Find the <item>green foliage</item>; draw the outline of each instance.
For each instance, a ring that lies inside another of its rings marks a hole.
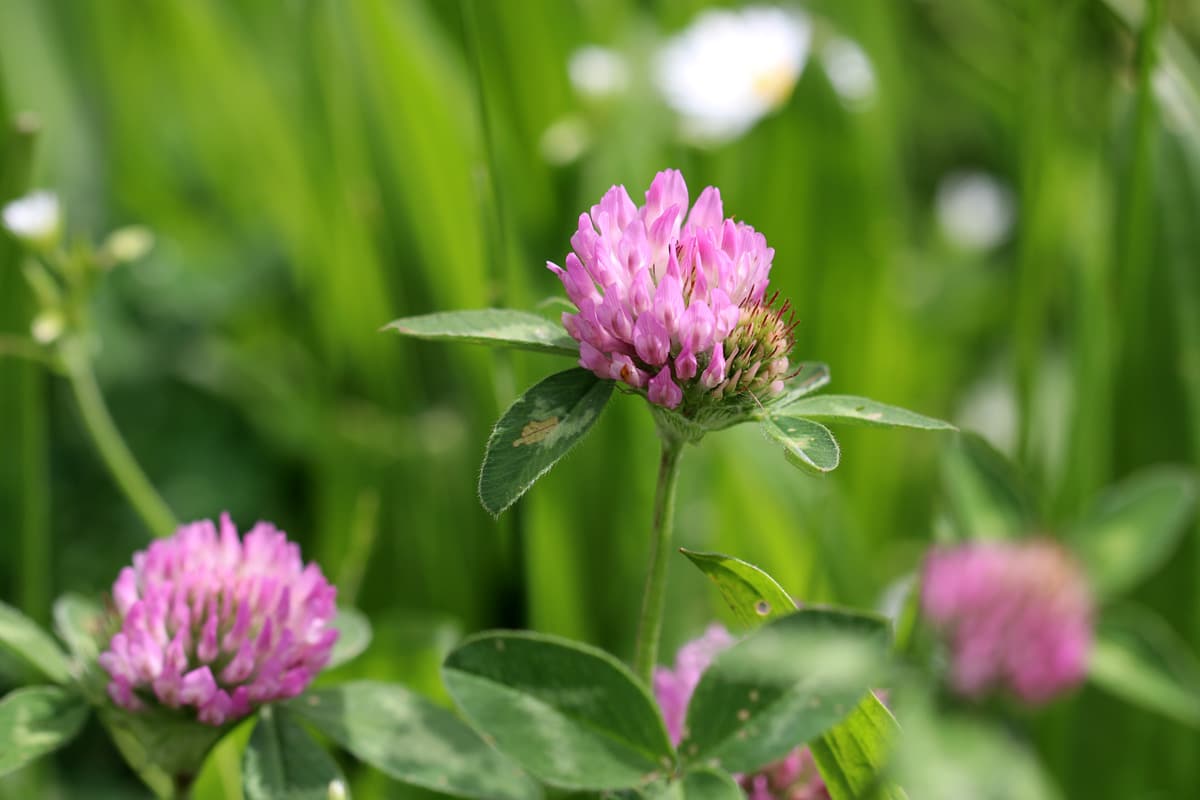
[[[571,641],[530,633],[491,632],[469,638],[448,656],[443,671],[448,690],[470,721],[501,751],[545,782],[566,788],[597,790],[622,789],[649,783],[674,765],[674,753],[653,699],[626,667],[604,651]]]
[[[63,688],[48,686],[35,686],[16,690],[0,699],[0,777],[44,755],[65,745],[77,736],[88,716],[88,704],[77,694]]]
[[[789,750],[818,736],[843,719],[873,685],[882,678],[888,643],[887,626],[882,620],[865,615],[830,609],[802,609],[767,624],[716,657],[702,676],[688,707],[685,736],[678,749],[682,757],[691,764],[719,763],[722,768],[734,772],[752,771],[786,754]]]
[[[68,593],[56,599],[53,608],[54,628],[56,633],[66,645],[71,654],[84,663],[94,660],[99,653],[102,646],[108,644],[102,640],[107,623],[106,615],[102,607],[91,599],[75,593]]]
[[[820,395],[795,401],[787,407],[788,412],[797,416],[820,421],[872,427],[898,427],[928,430],[941,430],[954,431],[958,429],[951,424],[904,409],[865,398],[846,395]]]
[[[58,643],[35,623],[19,611],[12,607],[0,602],[0,646],[7,649],[39,672],[42,676],[56,683],[66,683],[70,678],[69,666],[66,657]]]
[[[1125,700],[1193,727],[1200,727],[1200,663],[1184,642],[1155,614],[1127,604],[1106,609],[1099,623],[1089,665],[1089,678],[1096,685]]]
[[[599,417],[612,392],[613,382],[600,380],[587,370],[574,368],[550,376],[529,389],[509,407],[496,425],[489,440],[479,480],[479,496],[485,508],[496,517],[510,506],[575,445],[588,432]]]
[[[369,619],[359,611],[352,608],[340,607],[331,625],[339,631],[339,636],[333,647],[326,669],[332,669],[354,659],[369,646],[372,636],[372,629]]]
[[[213,726],[198,722],[192,714],[168,709],[145,709],[134,712],[109,705],[98,709],[98,715],[120,754],[142,781],[160,797],[173,797],[179,778],[193,778],[199,773],[208,754],[220,739],[230,731],[233,725]]]
[[[728,774],[712,769],[701,769],[690,770],[681,779],[672,782],[659,794],[652,795],[652,800],[742,800],[745,796],[741,789]]]
[[[754,627],[768,620],[787,615],[796,609],[794,601],[771,576],[753,565],[735,558],[716,553],[702,553],[682,549],[683,554],[698,568],[714,582],[726,603],[733,612],[739,623],[747,627]]]
[[[344,794],[345,781],[337,764],[316,742],[283,711],[267,708],[261,712],[244,755],[242,766],[244,795],[247,800],[334,800],[339,790]]]
[[[892,714],[873,693],[868,693],[843,721],[810,743],[811,751],[832,800],[855,800],[859,798],[875,798],[879,800],[904,800],[909,796],[898,786],[891,783],[881,783],[881,775],[891,759],[892,748],[900,737],[900,728]]]
[[[855,800],[875,791],[880,800],[892,800],[905,797],[903,789],[879,779],[900,729],[895,720],[873,692],[867,692],[845,719],[808,743],[833,800]],[[735,558],[713,553],[697,553],[685,550],[684,554],[713,581],[738,621],[748,627],[755,627],[767,621],[786,616],[794,611],[795,603],[771,576],[753,565]]]
[[[1126,591],[1158,570],[1176,549],[1192,516],[1196,501],[1197,483],[1195,474],[1187,470],[1160,468],[1138,474],[1107,490],[1096,499],[1089,510],[1066,533],[1066,540],[1083,561],[1088,571],[1091,584],[1101,597],[1111,597]]]
[[[927,698],[908,697],[899,704],[899,713],[905,722],[905,730],[896,753],[894,774],[898,782],[905,787],[910,797],[931,800],[961,800],[968,797],[974,800],[1058,800],[1061,795],[1046,774],[1028,745],[1010,731],[992,727],[961,713],[940,713],[932,708]]]
[[[824,387],[830,382],[830,371],[828,366],[822,362],[803,362],[794,376],[785,382],[784,390],[770,402],[771,409],[787,409],[791,404]]]
[[[436,791],[479,800],[531,800],[540,796],[538,788],[513,765],[490,748],[455,716],[402,686],[370,681],[358,681],[311,691],[285,704],[286,712],[310,724],[359,759],[397,780]]]
[[[579,347],[577,342],[567,335],[561,324],[531,313],[507,309],[484,309],[471,311],[448,311],[398,319],[388,324],[385,328],[410,337],[432,341],[447,340],[506,347],[578,357]]]
[[[1010,461],[998,452],[983,438],[975,434],[965,433],[959,437],[958,446],[946,451],[942,474],[947,497],[960,539],[1015,538],[1032,533],[1036,520],[1033,502]]]
[[[762,420],[762,429],[769,438],[784,446],[785,455],[791,463],[805,471],[818,475],[830,472],[838,466],[840,459],[840,449],[831,432],[820,423],[798,417],[772,415]]]

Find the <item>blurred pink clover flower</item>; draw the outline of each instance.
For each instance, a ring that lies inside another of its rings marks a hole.
[[[704,672],[719,653],[734,644],[735,640],[722,626],[714,624],[709,627],[702,636],[684,645],[677,653],[674,668],[658,667],[655,672],[653,683],[654,692],[664,718],[672,743],[676,745],[685,737],[685,721],[689,702]],[[737,776],[739,783],[750,800],[829,800],[829,795],[808,747],[798,747],[781,759],[749,775]]]
[[[951,658],[951,683],[957,691],[968,697],[979,697],[994,689],[1005,688],[1028,704],[1041,704],[1079,684],[1085,676],[1093,634],[1093,601],[1086,579],[1074,557],[1062,546],[1046,538],[1022,541],[981,541],[953,547],[937,547],[926,557],[920,601],[925,616],[946,636]]]

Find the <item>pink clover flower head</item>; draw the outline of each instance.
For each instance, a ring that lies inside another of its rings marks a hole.
[[[686,644],[678,651],[673,669],[662,667],[656,669],[653,682],[654,693],[663,715],[672,744],[677,745],[686,737],[685,723],[688,704],[704,672],[719,653],[734,644],[735,640],[722,626],[715,624],[709,627],[701,637]],[[829,795],[808,747],[799,747],[779,760],[752,774],[736,776],[740,785],[751,800],[829,800]]]
[[[792,751],[782,759],[751,775],[740,776],[738,781],[749,800],[830,800],[830,795],[821,777],[811,750],[806,746]]]
[[[146,550],[135,553],[132,566],[123,568],[111,590],[121,627],[98,660],[109,676],[108,693],[116,704],[128,710],[141,710],[148,702],[171,708],[194,709],[199,721],[216,726],[246,716],[258,705],[299,695],[328,661],[339,632],[330,625],[334,616],[336,591],[316,564],[303,564],[298,546],[268,522],[260,522],[241,539],[227,514],[221,515],[219,527],[207,520],[182,525],[171,537],[153,542]]]
[[[682,646],[676,656],[674,670],[659,666],[655,671],[653,682],[654,693],[664,717],[672,744],[677,745],[682,738],[687,709],[690,699],[704,672],[718,653],[731,646],[735,640],[722,625],[713,624],[698,638]]]
[[[1040,705],[1079,684],[1084,679],[1093,636],[1093,599],[1081,567],[1064,547],[1046,538],[1016,542],[988,541],[935,549],[925,558],[921,602],[924,615],[945,635],[951,656],[951,683],[963,695],[976,698],[996,689],[1006,689],[1028,704]]]
[[[774,307],[775,296],[765,297],[774,252],[761,233],[724,215],[720,193],[714,186],[705,188],[689,209],[689,191],[679,170],[658,172],[645,196],[645,205],[636,206],[623,186],[613,186],[589,212],[582,214],[564,267],[549,262],[547,267],[559,277],[578,312],[563,313],[563,325],[580,346],[580,364],[602,378],[620,381],[636,390],[644,390],[651,403],[688,413],[708,403],[742,392],[765,396],[781,392],[793,341],[788,303]]]

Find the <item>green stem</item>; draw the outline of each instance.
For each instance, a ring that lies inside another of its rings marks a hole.
[[[86,427],[98,451],[118,485],[151,532],[157,536],[165,536],[172,532],[178,524],[172,512],[142,471],[115,425],[102,396],[83,343],[76,339],[64,343],[63,358],[70,384]]]
[[[650,686],[656,662],[665,602],[666,578],[674,511],[675,491],[683,443],[676,439],[663,437],[655,500],[652,534],[653,541],[649,569],[645,584],[634,658],[634,671],[646,684]]]
[[[338,588],[338,597],[339,605],[355,607],[363,577],[377,537],[379,522],[380,495],[376,489],[369,489],[359,493],[349,533],[349,543],[335,583]]]

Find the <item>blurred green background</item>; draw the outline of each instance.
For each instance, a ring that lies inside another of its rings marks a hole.
[[[1099,488],[1147,463],[1200,461],[1200,6],[1190,0],[1160,3],[1144,26],[1141,2],[944,0],[804,3],[821,28],[857,40],[872,61],[877,88],[869,102],[847,106],[813,55],[786,105],[737,140],[706,151],[677,142],[672,119],[635,68],[628,92],[599,102],[579,95],[568,80],[567,59],[580,45],[602,44],[643,60],[657,38],[682,27],[709,3],[618,0],[265,0],[259,1],[1,0],[0,109],[36,112],[43,122],[33,183],[60,192],[72,235],[94,239],[120,224],[146,223],[159,239],[149,258],[110,274],[95,297],[101,379],[116,420],[141,462],[181,519],[231,513],[242,527],[267,518],[290,532],[377,624],[377,643],[348,673],[403,680],[437,696],[436,653],[458,631],[525,626],[587,640],[629,657],[645,559],[657,448],[649,415],[634,398],[617,397],[586,442],[496,523],[475,501],[475,480],[489,426],[516,394],[562,361],[401,340],[378,329],[398,315],[493,305],[532,308],[562,288],[542,264],[565,256],[577,215],[617,182],[638,199],[657,169],[682,168],[692,191],[718,184],[728,212],[760,229],[777,252],[772,279],[798,310],[796,358],[829,362],[836,392],[862,394],[983,429],[1039,487],[1046,524],[1073,517]],[[731,553],[765,567],[799,598],[874,607],[888,583],[911,571],[940,526],[939,451],[950,438],[902,431],[840,430],[844,466],[825,480],[802,477],[752,428],[715,434],[685,455],[677,522],[679,544]],[[68,589],[102,593],[147,535],[92,451],[65,385],[32,364],[0,359],[0,597],[46,622],[52,596]],[[1200,735],[1087,690],[1028,724],[1066,797],[1179,799],[1200,784]],[[0,797],[142,796],[97,729],[49,763],[0,783]],[[1010,190],[1016,224],[993,247],[966,247],[937,215],[937,195],[947,174],[983,171]],[[1200,540],[1194,535],[1139,597],[1200,648]],[[722,613],[717,596],[681,558],[672,567],[665,654]],[[591,147],[567,164],[547,163],[542,133],[568,115],[588,132]],[[0,329],[26,332],[33,305],[16,270],[0,274]],[[360,775],[359,796],[409,796],[396,784]],[[0,686],[17,680],[0,662]]]

